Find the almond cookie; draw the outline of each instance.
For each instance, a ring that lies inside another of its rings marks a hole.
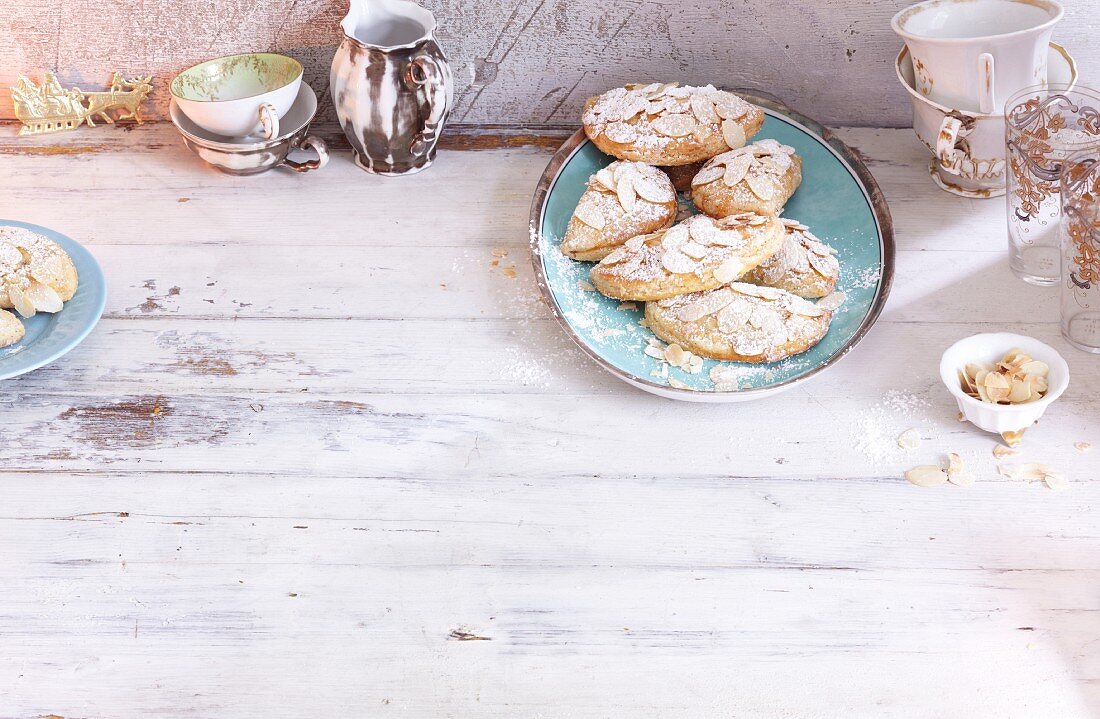
[[[633,238],[603,259],[590,273],[591,283],[604,295],[623,300],[647,301],[661,299],[685,293],[713,289],[739,278],[775,253],[781,245],[784,235],[783,225],[777,218],[747,213],[718,220],[702,215],[696,215],[666,230]]]
[[[0,308],[14,308],[25,317],[33,316],[37,311],[56,312],[61,310],[63,302],[71,299],[77,289],[78,279],[76,269],[67,253],[58,245],[44,236],[20,227],[0,227]]]
[[[0,309],[0,348],[8,346],[17,342],[22,339],[25,333],[24,326],[15,315],[6,310]]]
[[[805,351],[818,343],[827,334],[832,312],[783,290],[736,282],[717,289],[678,296],[645,304],[645,316],[648,327],[661,339],[701,356],[717,359],[755,363],[774,362]]]
[[[670,226],[674,223],[677,211],[677,195],[669,178],[658,169],[638,162],[617,161],[602,169],[590,178],[570,221],[561,248],[563,254],[577,260],[598,261],[632,237],[650,233]]]
[[[835,255],[836,251],[815,237],[805,225],[793,220],[783,219],[786,235],[782,246],[777,253],[746,275],[742,280],[754,284],[779,288],[805,298],[820,298],[829,295],[834,289],[839,276],[839,263]]]
[[[705,162],[697,162],[688,165],[672,166],[664,166],[657,168],[664,172],[668,176],[677,192],[684,193],[690,192],[693,178],[701,169]]]
[[[707,162],[692,181],[692,199],[698,210],[715,217],[722,217],[740,212],[756,212],[760,214],[778,214],[801,182],[801,158],[794,153],[794,149],[770,138],[718,155]]]
[[[581,121],[587,136],[600,150],[617,158],[667,166],[687,165],[708,159],[729,149],[740,147],[761,128],[765,113],[738,96],[709,85],[702,87],[679,87],[677,83],[654,83],[649,85],[633,84],[611,90],[586,102]]]

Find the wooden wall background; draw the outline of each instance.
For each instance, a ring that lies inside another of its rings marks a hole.
[[[541,126],[573,124],[584,97],[625,81],[674,78],[693,83],[711,82],[768,91],[800,111],[831,125],[907,126],[909,105],[893,74],[893,61],[902,42],[889,29],[889,18],[909,0],[541,0],[423,0],[440,18],[440,39],[450,55],[457,80],[455,123]],[[0,85],[10,86],[19,72],[36,75],[54,68],[65,83],[88,89],[104,82],[115,67],[129,73],[154,72],[159,80],[151,114],[163,119],[167,110],[166,81],[182,68],[211,57],[249,50],[273,50],[299,57],[307,67],[307,80],[320,92],[325,119],[333,118],[327,92],[329,63],[341,35],[336,24],[345,12],[346,0],[3,0],[0,22]],[[1094,0],[1064,0],[1067,12],[1054,37],[1076,55],[1084,84],[1095,83],[1100,68],[1100,45],[1089,41],[1100,12]],[[0,92],[0,119],[12,118],[11,96]]]

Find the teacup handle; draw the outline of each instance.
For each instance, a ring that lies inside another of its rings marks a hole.
[[[329,157],[326,142],[315,136],[309,135],[301,140],[292,142],[291,149],[311,150],[316,153],[317,159],[301,162],[285,159],[280,164],[298,172],[303,173],[322,168],[327,164]]]
[[[279,136],[279,117],[275,106],[270,103],[265,102],[259,106],[258,112],[262,135],[266,140]]]
[[[429,112],[423,128],[413,139],[410,145],[410,152],[415,156],[423,156],[429,152],[437,140],[442,127],[442,123],[448,109],[447,104],[444,73],[438,62],[429,56],[419,56],[410,61],[405,69],[404,80],[409,87],[424,87],[426,92]]]
[[[943,118],[937,139],[936,155],[943,168],[949,170],[956,165],[957,155],[956,143],[963,126],[962,118],[954,115],[948,115]]]
[[[979,111],[984,114],[990,114],[995,112],[995,86],[994,57],[988,53],[982,53],[978,59],[979,95]]]

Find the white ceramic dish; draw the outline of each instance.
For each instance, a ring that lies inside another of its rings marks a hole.
[[[1069,383],[1069,368],[1063,357],[1052,347],[1030,337],[1012,333],[982,333],[965,338],[955,343],[944,352],[940,365],[940,376],[948,390],[956,399],[960,410],[971,423],[988,432],[1001,433],[1026,429],[1035,423],[1053,402],[1063,394]],[[1034,358],[1049,365],[1048,391],[1040,400],[1014,405],[1001,405],[984,402],[966,395],[960,384],[958,373],[968,362],[978,361],[997,362],[1012,348],[1019,348]]]

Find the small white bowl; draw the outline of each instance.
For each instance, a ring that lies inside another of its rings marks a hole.
[[[1027,336],[1010,333],[982,333],[965,338],[955,343],[944,352],[940,365],[941,380],[956,399],[960,410],[971,423],[988,432],[1000,433],[1023,430],[1036,422],[1046,410],[1067,388],[1069,381],[1069,368],[1062,356],[1049,345]],[[1008,351],[1017,347],[1035,359],[1049,365],[1048,390],[1041,399],[1020,404],[1010,405],[993,404],[970,397],[963,391],[958,375],[968,362],[981,361],[994,363],[1002,359]]]

